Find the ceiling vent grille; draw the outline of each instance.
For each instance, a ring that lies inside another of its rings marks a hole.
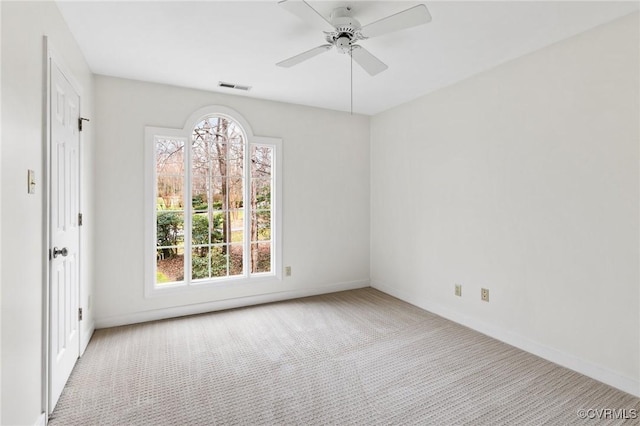
[[[247,91],[251,90],[251,86],[240,85],[232,83],[224,82],[220,81],[218,84],[219,87]]]

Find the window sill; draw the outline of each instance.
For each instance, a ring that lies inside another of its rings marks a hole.
[[[274,273],[262,273],[264,274],[255,275],[250,278],[244,277],[216,279],[212,280],[205,280],[193,281],[190,283],[169,283],[158,286],[146,287],[145,298],[152,298],[183,293],[191,293],[205,291],[211,289],[216,289],[233,288],[249,286],[281,281],[282,277]]]

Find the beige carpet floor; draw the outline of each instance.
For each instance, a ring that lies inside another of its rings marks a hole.
[[[605,412],[586,412],[595,419],[579,419],[578,410],[615,410],[624,417],[640,416],[640,399],[415,307],[370,288],[277,303],[123,327],[98,330],[77,365],[50,420],[50,425],[109,425],[360,424],[510,425],[569,424],[639,424],[638,419],[616,420]]]

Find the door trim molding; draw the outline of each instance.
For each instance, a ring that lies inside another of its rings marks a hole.
[[[50,224],[51,208],[51,179],[50,175],[51,169],[51,123],[49,118],[51,110],[51,64],[55,63],[59,69],[79,96],[78,112],[81,116],[83,92],[82,87],[78,82],[61,56],[57,51],[47,35],[43,35],[43,112],[42,123],[43,157],[41,185],[44,208],[42,228],[43,232],[43,267],[42,318],[42,375],[41,404],[46,425],[49,414],[50,348],[50,267],[49,250],[51,246]],[[79,172],[78,176],[80,189],[78,193],[78,204],[82,204],[82,133],[79,133],[80,142],[78,149],[78,166]],[[78,262],[78,280],[80,280],[83,260],[81,241],[82,227],[79,231]],[[79,339],[83,338],[82,322],[79,322]],[[78,298],[80,299],[81,284],[78,288]]]

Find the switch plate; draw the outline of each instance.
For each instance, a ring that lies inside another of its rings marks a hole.
[[[455,296],[461,297],[462,295],[462,285],[458,284],[455,284]]]
[[[487,302],[489,302],[489,289],[481,288],[481,300]]]
[[[35,194],[35,188],[36,184],[35,177],[35,171],[30,169],[28,171],[27,181],[28,185],[28,194]]]

